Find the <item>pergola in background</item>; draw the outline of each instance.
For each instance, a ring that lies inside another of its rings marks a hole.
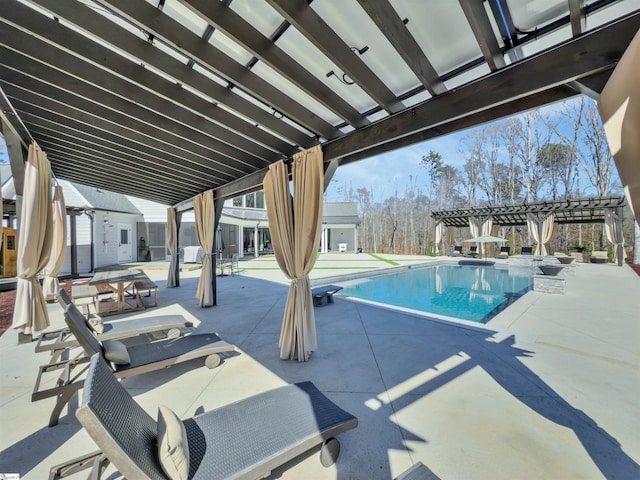
[[[607,211],[613,212],[619,229],[621,229],[623,208],[626,204],[626,197],[605,197],[601,198],[573,199],[514,205],[491,206],[433,211],[431,215],[437,223],[441,223],[448,227],[469,227],[471,218],[492,218],[494,226],[522,226],[528,224],[528,216],[532,214],[539,218],[543,218],[553,214],[554,224],[570,224],[605,223]],[[619,265],[622,265],[622,253],[620,250],[617,255]],[[617,248],[622,249],[621,244]]]

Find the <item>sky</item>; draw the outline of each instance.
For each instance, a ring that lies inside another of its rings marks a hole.
[[[504,118],[495,121],[486,123],[476,127],[433,139],[342,166],[337,169],[326,193],[326,202],[337,202],[344,201],[343,191],[345,187],[355,189],[365,187],[373,194],[373,198],[377,201],[381,201],[393,195],[396,190],[401,198],[412,180],[417,188],[427,189],[429,178],[426,170],[420,166],[420,160],[431,151],[435,152],[440,154],[444,163],[461,169],[465,162],[459,146],[462,138],[475,129],[484,128],[491,124],[503,122],[508,118]],[[537,110],[547,117],[562,122],[562,117],[560,113],[561,102],[542,107]],[[579,102],[580,97],[576,97],[569,102]],[[563,129],[561,124],[558,129]]]

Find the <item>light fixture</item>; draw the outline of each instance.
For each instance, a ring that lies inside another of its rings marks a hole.
[[[346,85],[352,85],[356,82],[350,78],[346,73],[342,73],[342,75],[336,74],[334,70],[330,70],[326,75],[327,78],[334,76],[339,80]],[[361,56],[369,50],[369,47],[366,45],[361,48],[354,47],[350,47],[352,51],[353,51]]]
[[[327,79],[328,78],[332,76],[336,76],[336,78],[346,85],[353,85],[355,82],[351,79],[350,79],[346,73],[344,73],[340,76],[337,74],[332,70],[326,74]]]

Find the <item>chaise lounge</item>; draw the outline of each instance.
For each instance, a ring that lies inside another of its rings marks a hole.
[[[93,466],[92,478],[97,478],[110,461],[128,479],[146,478],[153,479],[177,478],[202,479],[253,479],[268,476],[272,470],[321,444],[320,461],[327,468],[338,459],[341,444],[333,436],[357,427],[358,419],[335,405],[310,382],[289,385],[265,392],[182,421],[167,407],[159,406],[157,421],[138,405],[118,381],[100,355],[94,355],[89,366],[82,402],[76,413],[77,418],[102,451],[76,459],[66,464],[52,468],[50,478],[54,479]]]
[[[32,397],[32,401],[53,397],[57,398],[48,426],[54,426],[58,423],[59,415],[74,393],[83,387],[84,383],[82,376],[91,357],[98,354],[110,362],[113,371],[117,378],[131,377],[140,374],[165,368],[197,358],[205,358],[205,365],[211,369],[217,367],[221,361],[220,353],[229,352],[235,349],[234,345],[229,344],[213,333],[203,334],[193,334],[151,343],[147,343],[128,346],[116,340],[98,341],[86,325],[82,314],[72,302],[65,310],[65,319],[71,332],[84,350],[84,354],[70,360],[52,363],[40,367]],[[40,386],[44,373],[63,370],[54,387],[40,390]]]
[[[499,253],[494,257],[497,259],[505,259],[509,258],[510,254],[511,247],[505,246],[501,246],[500,249]]]
[[[134,318],[108,322],[104,322],[98,317],[84,317],[86,325],[91,329],[99,341],[123,339],[149,333],[162,332],[169,338],[177,338],[180,334],[180,328],[188,328],[193,327],[193,323],[187,320],[181,315],[158,315],[151,317]],[[71,347],[77,347],[79,343],[69,328],[42,333],[35,347],[35,353],[50,351],[52,357],[51,362],[57,361],[64,350]],[[59,304],[65,309],[73,302],[65,291],[60,289],[57,296]]]
[[[469,251],[465,256],[466,257],[476,258],[478,257],[477,246],[473,245],[474,246],[470,246],[470,250]]]
[[[462,246],[456,246],[455,245],[454,250],[450,255],[452,257],[457,257],[462,256]]]

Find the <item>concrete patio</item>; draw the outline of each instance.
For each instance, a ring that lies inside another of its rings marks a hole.
[[[343,449],[336,465],[323,469],[315,452],[273,473],[272,479],[392,479],[420,460],[440,479],[593,479],[602,478],[635,479],[640,478],[640,278],[627,266],[580,264],[567,280],[567,294],[562,296],[530,292],[487,324],[471,327],[430,320],[424,317],[337,297],[334,304],[315,308],[319,347],[307,364],[280,360],[277,344],[288,287],[272,257],[240,262],[241,274],[218,278],[218,307],[199,309],[195,293],[200,270],[182,269],[180,288],[165,289],[166,264],[146,265],[146,273],[160,285],[160,308],[197,317],[202,331],[215,331],[238,348],[218,369],[209,370],[196,361],[122,381],[126,387],[155,419],[158,404],[165,404],[184,418],[283,384],[310,380],[336,403],[359,418],[359,427],[339,436]],[[0,473],[20,473],[22,479],[46,479],[52,466],[97,449],[73,415],[79,400],[75,397],[55,428],[46,427],[54,399],[30,402],[38,366],[48,362],[48,353],[34,354],[34,345],[17,345],[17,335],[12,329],[0,337]],[[385,255],[330,254],[321,256],[310,278],[316,284],[335,275],[391,268],[389,261],[402,265],[431,262],[434,258]],[[64,325],[60,306],[49,304],[53,329]],[[153,315],[157,309],[149,309],[138,315]],[[85,471],[70,478],[87,478]]]

